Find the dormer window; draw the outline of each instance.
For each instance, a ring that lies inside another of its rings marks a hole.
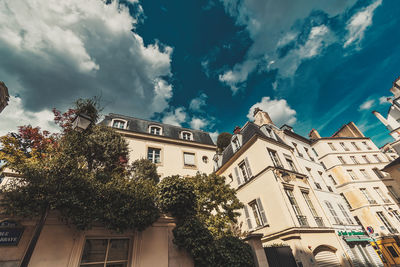
[[[151,125],[149,128],[149,133],[151,134],[158,135],[162,135],[162,127],[155,125]]]
[[[232,139],[232,142],[234,151],[236,151],[240,149],[240,143],[238,138],[236,137]]]
[[[181,133],[181,138],[185,140],[193,140],[192,133],[190,132],[184,131],[182,132]]]
[[[112,122],[112,126],[113,128],[126,129],[127,122],[123,120],[117,119],[113,119]]]

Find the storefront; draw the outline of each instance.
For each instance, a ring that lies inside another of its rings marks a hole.
[[[399,236],[383,236],[378,239],[374,240],[371,243],[373,247],[376,251],[381,253],[384,261],[385,263],[385,267],[400,266],[400,243]]]

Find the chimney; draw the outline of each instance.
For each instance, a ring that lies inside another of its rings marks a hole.
[[[239,126],[236,126],[234,129],[233,133],[235,134],[239,134],[241,129]]]
[[[313,128],[310,132],[309,134],[309,138],[313,140],[320,139],[321,137],[317,130]]]
[[[378,112],[374,110],[374,111],[371,112],[384,124],[387,128],[389,128],[389,124],[387,120]]]
[[[254,123],[260,126],[267,124],[273,124],[273,123],[268,113],[264,111],[257,107],[254,110],[253,117],[254,115]]]

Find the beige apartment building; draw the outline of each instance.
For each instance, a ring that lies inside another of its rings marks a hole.
[[[397,236],[400,228],[400,212],[395,197],[398,193],[400,188],[396,182],[387,174],[382,172],[381,169],[388,164],[388,159],[376,146],[370,138],[365,137],[352,121],[342,127],[330,137],[321,137],[315,129],[310,132],[310,137],[312,140],[312,146],[318,154],[318,161],[322,162],[328,173],[334,180],[337,191],[342,195],[349,205],[351,213],[359,224],[363,225],[364,229],[369,230],[370,236],[377,241],[371,243],[377,251],[382,253],[387,266],[396,266],[393,264],[399,264],[399,258],[400,252],[397,240]],[[377,243],[381,250],[378,250]]]
[[[351,266],[349,259],[316,196],[310,184],[308,174],[304,172],[294,152],[294,148],[284,140],[282,131],[274,125],[266,112],[255,109],[255,122],[248,122],[240,129],[236,129],[230,143],[221,154],[217,154],[214,158],[217,174],[225,176],[232,187],[237,190],[237,196],[245,205],[239,220],[244,226],[243,230],[262,235],[263,247],[280,246],[290,246],[295,260],[298,266]]]
[[[121,233],[112,232],[100,227],[96,227],[87,231],[79,231],[59,221],[56,213],[51,213],[47,219],[30,262],[29,267],[45,267],[110,266],[143,267],[194,266],[191,257],[174,245],[172,231],[175,226],[174,218],[164,216],[151,226],[142,232],[132,231]],[[198,172],[210,174],[213,170],[212,158],[216,149],[208,133],[202,131],[190,129],[110,113],[101,123],[113,127],[127,139],[130,151],[130,161],[146,157],[157,165],[159,174],[163,177],[171,175],[194,175]],[[37,221],[14,218],[0,218],[0,233],[8,234],[7,238],[0,236],[0,242],[9,242],[8,246],[0,246],[0,267],[14,267],[18,266],[32,237]],[[7,173],[3,183],[12,178],[13,173]]]

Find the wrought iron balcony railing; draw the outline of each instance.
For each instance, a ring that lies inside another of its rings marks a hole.
[[[315,220],[319,228],[320,227],[324,227],[324,223],[323,222],[322,217],[314,217]]]
[[[297,215],[297,218],[301,227],[308,227],[309,225],[307,219],[307,217],[302,215]]]

